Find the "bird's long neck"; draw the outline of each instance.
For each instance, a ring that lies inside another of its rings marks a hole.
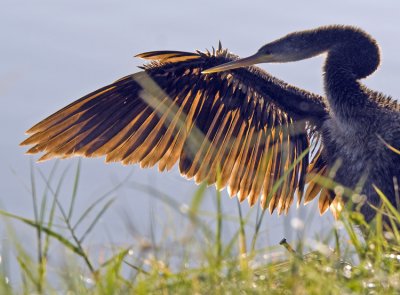
[[[364,87],[359,83],[359,79],[365,78],[376,70],[379,64],[379,49],[377,44],[373,38],[361,30],[350,26],[328,26],[311,30],[292,33],[261,47],[258,54],[268,62],[291,62],[310,58],[323,53],[328,53],[324,67],[324,76],[325,88],[329,105],[333,116],[339,116],[341,121],[353,118],[362,113],[362,107],[368,104],[368,95],[364,95]]]
[[[379,49],[375,41],[365,33],[359,30],[342,28],[341,30],[333,30],[325,32],[325,44],[322,44],[326,47],[327,55],[324,67],[324,84],[327,95],[328,102],[333,113],[342,120],[353,119],[364,113],[364,108],[368,102],[368,96],[364,94],[364,87],[360,84],[358,80],[366,77],[375,71],[379,64]]]

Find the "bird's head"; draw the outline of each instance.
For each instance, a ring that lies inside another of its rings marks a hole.
[[[262,63],[280,63],[297,61],[311,57],[315,55],[315,47],[311,48],[308,38],[304,38],[304,35],[296,33],[292,33],[282,38],[269,43],[261,47],[255,54],[248,57],[229,62],[203,71],[204,74],[213,73],[252,65]]]
[[[333,52],[336,60],[348,67],[358,79],[365,77],[374,72],[379,64],[379,48],[374,39],[369,35],[360,29],[350,26],[333,25],[321,27],[312,30],[308,30],[291,33],[281,38],[271,42],[261,47],[258,52],[251,56],[214,67],[203,71],[203,73],[213,73],[261,63],[278,63],[291,62],[310,58],[325,52]]]

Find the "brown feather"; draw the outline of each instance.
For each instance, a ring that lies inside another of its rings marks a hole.
[[[83,105],[94,99],[95,99],[104,94],[111,91],[116,87],[111,85],[112,86],[107,86],[100,89],[91,94],[88,95],[72,103],[43,120],[26,131],[26,134],[32,134],[40,132],[48,129],[55,124],[65,120],[65,118],[69,116],[73,113],[80,109]],[[23,145],[32,144],[30,143],[24,143],[27,141],[24,141],[20,144]]]

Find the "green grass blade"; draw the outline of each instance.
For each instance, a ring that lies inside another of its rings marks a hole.
[[[81,161],[79,158],[76,170],[72,193],[70,205],[67,216],[68,220],[71,220],[73,212],[75,206],[75,202],[78,190],[80,176],[81,170]]]
[[[101,209],[87,229],[82,236],[79,241],[81,242],[79,243],[83,243],[83,242],[87,236],[93,229],[97,223],[103,215],[112,204],[115,200],[115,198],[114,198],[112,199],[111,199],[107,202],[105,204]]]
[[[167,205],[180,215],[189,218],[195,225],[199,227],[202,232],[207,238],[207,239],[212,240],[214,235],[212,230],[210,230],[209,226],[200,219],[193,215],[188,212],[188,210],[181,210],[182,205],[175,200],[171,197],[164,193],[158,190],[153,187],[147,186],[137,182],[131,182],[133,188],[139,190],[148,194],[152,197],[163,202],[163,203]]]
[[[374,188],[376,192],[377,192],[384,204],[388,209],[390,213],[394,216],[396,220],[400,221],[400,213],[396,207],[394,207],[384,194],[379,188],[374,185],[373,186]]]
[[[199,209],[204,199],[207,186],[208,185],[204,182],[202,182],[199,186],[192,198],[191,203],[189,209],[189,214],[195,216],[197,216],[199,211]]]
[[[51,204],[48,221],[47,224],[48,224],[48,228],[51,229],[52,228],[55,216],[56,206],[61,189],[68,170],[68,166],[63,172],[58,182],[53,200]],[[45,257],[47,257],[50,246],[50,235],[46,235],[45,243],[43,253]]]
[[[217,216],[216,235],[215,239],[216,243],[216,254],[217,260],[216,258],[217,265],[219,268],[222,258],[222,233],[223,219],[222,221],[223,215],[222,209],[221,192],[217,188],[216,193],[216,200]],[[217,185],[220,181],[220,169],[217,169]],[[219,187],[219,185],[216,186]]]
[[[128,181],[132,174],[132,172],[131,172],[119,183],[110,190],[106,192],[102,195],[89,206],[84,211],[75,223],[73,227],[74,230],[78,229],[77,228],[84,219],[89,215],[91,211],[96,208],[96,206],[100,204],[101,202],[107,198],[124,184]]]
[[[400,155],[400,150],[394,147],[388,143],[378,134],[377,135],[378,137],[386,146],[388,148],[395,153],[399,155]]]
[[[31,226],[36,229],[40,227],[42,231],[58,241],[67,248],[74,252],[75,253],[81,256],[82,254],[81,250],[74,245],[70,242],[63,236],[44,226],[39,224],[33,220],[28,219],[14,214],[12,214],[3,210],[0,210],[0,214],[7,217],[12,218],[30,226]]]
[[[42,195],[42,199],[40,209],[40,223],[44,223],[46,213],[47,205],[48,186],[47,184]],[[56,160],[50,172],[47,180],[46,183],[51,183],[57,169],[58,165],[59,162],[57,161]],[[40,169],[39,172],[41,173]]]
[[[42,291],[44,271],[43,267],[44,261],[43,257],[42,238],[43,225],[42,222],[41,214],[39,213],[37,196],[36,187],[35,175],[32,160],[30,163],[31,182],[32,194],[33,207],[34,211],[34,216],[36,227],[37,242],[38,266],[39,279],[36,284],[38,293],[41,293]]]

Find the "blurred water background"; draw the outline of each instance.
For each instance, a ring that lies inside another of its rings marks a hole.
[[[127,74],[138,71],[136,67],[142,64],[141,60],[133,58],[135,54],[146,51],[165,49],[189,51],[214,47],[220,41],[233,52],[241,56],[251,55],[262,45],[289,32],[331,24],[347,24],[359,26],[373,35],[381,46],[383,59],[379,71],[365,81],[368,86],[400,98],[398,79],[400,68],[400,20],[399,16],[400,2],[364,0],[310,1],[230,1],[226,0],[214,1],[130,1],[126,0],[50,1],[3,0],[0,13],[0,133],[0,207],[21,216],[33,217],[31,196],[24,184],[29,186],[30,162],[38,158],[24,155],[25,148],[17,146],[25,137],[24,131],[43,118],[76,99]],[[143,170],[137,166],[105,165],[103,159],[83,159],[81,181],[79,188],[77,214],[89,206],[93,200],[112,188],[129,174],[133,182],[159,189],[182,205],[189,202],[197,187],[194,182],[181,178],[176,167],[169,173],[158,173],[157,168]],[[132,228],[126,225],[128,219],[144,237],[150,233],[150,211],[160,224],[175,214],[173,210],[167,210],[163,203],[131,185],[126,185],[115,191],[116,201],[90,236],[90,245],[133,244]],[[294,217],[315,216],[313,222],[308,222],[304,235],[311,239],[334,223],[330,214],[319,217],[314,203],[297,210],[293,207],[288,217],[265,216],[260,241],[263,246],[276,245],[283,236],[293,239],[304,233],[290,225]],[[297,63],[261,66],[277,77],[302,88],[322,94],[322,56]],[[61,203],[68,204],[72,189],[73,171],[78,159],[69,159],[59,162],[58,176],[67,166],[71,166],[71,176],[61,196]],[[237,205],[223,191],[223,209],[226,214],[237,215]],[[203,209],[215,211],[215,191],[210,187]],[[19,234],[25,237],[27,243],[33,241],[32,229],[16,224]],[[47,175],[55,161],[33,164]],[[226,227],[224,237],[229,237],[237,227],[237,223],[231,229]],[[38,190],[45,186],[37,174]],[[156,232],[156,239],[161,239],[163,232],[162,228]],[[249,207],[244,201],[242,208],[246,213]],[[175,232],[179,232],[181,223],[177,222]]]

